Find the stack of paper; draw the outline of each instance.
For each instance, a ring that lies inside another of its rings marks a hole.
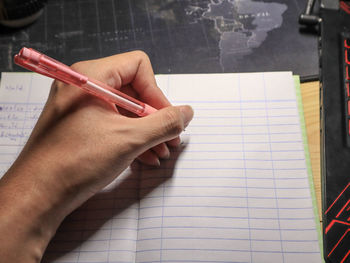
[[[183,146],[173,151],[171,160],[163,161],[160,168],[137,166],[130,168],[107,187],[67,218],[51,243],[44,258],[44,262],[225,262],[321,262],[320,248],[312,198],[310,191],[308,170],[294,81],[291,72],[270,73],[186,75],[158,75],[156,81],[173,104],[190,104],[194,108],[195,117],[182,136]],[[0,91],[0,138],[1,172],[5,172],[23,146],[42,108],[49,90],[49,80],[34,74],[14,74],[3,74]]]

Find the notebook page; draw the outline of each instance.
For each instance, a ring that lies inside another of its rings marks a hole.
[[[43,262],[71,263],[74,262],[95,263],[112,262],[118,263],[135,262],[136,241],[137,237],[138,208],[138,181],[137,174],[133,173],[129,168],[111,184],[85,203],[85,204],[71,214],[63,223],[53,239],[50,243],[44,256]]]
[[[137,231],[138,207],[138,182],[136,174],[129,168],[111,184],[66,218],[49,246],[41,262],[134,262]],[[2,73],[0,92],[0,151],[1,159],[0,163],[1,177],[13,162],[23,147],[43,108],[49,92],[52,80],[37,74],[29,73]]]
[[[28,73],[2,73],[1,77],[0,96],[0,154],[1,158],[0,167],[0,177],[6,172],[18,155],[28,138],[42,110],[48,95],[52,81],[53,80],[36,74]]]
[[[173,156],[174,160],[165,161],[160,169],[145,168],[141,171],[139,227],[137,246],[137,262],[300,262],[322,262],[309,187],[305,158],[293,79],[291,73],[260,73],[240,74],[178,75],[158,76],[158,84],[174,104],[192,104],[196,115],[183,135],[183,149],[178,149]]]
[[[105,189],[106,194],[98,195],[95,199],[91,200],[83,207],[66,220],[55,239],[51,244],[46,259],[55,258],[55,262],[133,262],[134,251],[128,245],[125,250],[124,244],[135,242],[135,225],[138,207],[133,201],[134,186],[132,182],[134,178],[129,169],[122,177],[127,183],[115,182],[115,186],[122,185],[126,190],[121,192],[121,196],[115,196],[111,191],[112,187]],[[1,169],[3,174],[15,158],[26,140],[40,112],[47,95],[48,89],[42,87],[49,86],[51,81],[34,74],[19,74],[14,75],[3,75],[0,91],[0,111],[1,139],[0,152],[2,156]],[[142,176],[149,185],[148,189],[144,189],[141,193],[149,195],[160,189],[165,191],[166,187],[157,187],[158,184],[163,182],[173,175],[172,168],[153,171],[142,171]],[[178,153],[181,159],[187,154],[192,155],[191,151],[197,154],[201,152],[207,158],[210,151],[216,157],[215,152],[234,152],[232,148],[217,150],[202,150],[201,143],[191,143],[195,134],[186,134],[183,141],[190,141],[186,146],[196,147],[192,151],[189,147],[185,147],[184,152]],[[174,93],[173,82],[165,76],[161,76],[159,80],[159,86],[164,87],[167,94]],[[139,221],[141,231],[139,232],[140,244],[145,241],[141,239],[142,231],[148,232],[151,228],[144,224],[153,222],[141,217]],[[210,228],[206,225],[202,227],[198,224],[197,219],[191,219],[194,223],[189,226],[179,226],[185,229],[197,227],[199,232],[203,229],[212,229],[216,231],[218,227]],[[313,231],[313,227],[295,228],[291,224],[290,228],[284,228],[283,231],[287,233],[299,230],[300,232]],[[197,94],[191,94],[187,97],[183,98],[175,95],[174,100],[180,103],[189,98],[197,98]],[[215,111],[221,111],[226,101],[220,101],[218,109],[209,108],[210,115]],[[196,117],[200,111],[205,113],[208,109],[193,105],[196,109]],[[172,161],[165,163],[170,167],[179,165],[180,161]],[[249,229],[229,227],[233,230],[240,232]],[[230,111],[233,103],[229,102],[226,110]],[[157,182],[151,182],[150,176],[156,177]],[[249,196],[248,204],[252,202],[253,196]],[[235,252],[234,257],[228,261],[232,262],[237,257]],[[214,105],[213,97],[210,97],[210,103]],[[111,214],[110,210],[116,210],[117,214]],[[202,130],[201,123],[195,128]],[[242,112],[246,112],[242,101]],[[147,206],[139,210],[148,211]],[[157,240],[157,236],[153,235],[151,239]],[[217,79],[223,79],[224,75],[220,75]],[[186,82],[193,84],[189,78]],[[209,140],[208,144],[210,149],[212,146]],[[224,94],[215,93],[219,95],[216,99]],[[125,200],[119,202],[116,198]],[[175,84],[176,90],[181,92]],[[236,238],[240,236],[233,233]],[[247,188],[247,194],[251,189]],[[263,228],[264,234],[267,229]],[[213,126],[220,126],[219,123]],[[5,88],[5,84],[10,86]],[[246,130],[247,126],[242,126]],[[223,148],[225,143],[221,143]],[[247,156],[249,152],[245,150]],[[197,176],[197,172],[192,175]],[[203,177],[200,173],[198,177]],[[250,182],[250,177],[246,182]],[[228,91],[224,89],[223,93]],[[142,202],[148,199],[144,198]],[[159,228],[157,225],[154,229]],[[248,209],[251,211],[253,207]],[[283,208],[279,207],[279,211]]]

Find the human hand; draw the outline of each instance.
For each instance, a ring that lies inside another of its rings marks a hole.
[[[169,154],[168,146],[176,146],[180,143],[178,135],[182,132],[192,118],[193,112],[189,106],[172,107],[168,101],[156,85],[152,68],[148,58],[144,53],[136,51],[96,60],[80,62],[72,66],[76,71],[114,87],[160,110],[148,116],[140,118],[132,118],[130,114],[116,107],[77,88],[55,81],[53,85],[46,105],[27,143],[19,157],[0,182],[0,189],[12,189],[16,194],[10,202],[27,202],[26,210],[30,210],[29,214],[36,218],[36,224],[49,233],[46,239],[50,239],[58,226],[65,217],[89,198],[111,182],[137,158],[144,163],[152,165],[158,165],[161,158],[167,158]]]

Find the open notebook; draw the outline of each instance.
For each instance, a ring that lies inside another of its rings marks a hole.
[[[271,73],[219,74],[193,75],[158,75],[156,81],[173,104],[190,104],[194,108],[195,117],[182,136],[183,145],[172,152],[172,159],[163,162],[160,168],[146,167],[136,164],[129,168],[111,184],[67,218],[48,247],[43,262],[213,262],[322,262],[316,222],[310,188],[296,93],[292,74],[287,72]],[[31,131],[47,97],[51,80],[31,73],[3,73],[0,91],[0,139],[1,173],[5,172],[21,149]]]

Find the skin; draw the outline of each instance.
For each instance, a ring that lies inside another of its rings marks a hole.
[[[107,84],[145,102],[160,110],[148,116],[138,118],[79,89],[57,81],[53,83],[47,103],[28,141],[20,155],[0,181],[0,254],[1,262],[39,262],[50,240],[65,217],[112,181],[136,159],[148,165],[159,165],[161,160],[170,156],[169,147],[177,147],[180,143],[179,135],[193,118],[193,112],[190,106],[172,106],[156,85],[152,68],[149,59],[143,52],[135,51],[101,59],[76,63],[71,67],[76,71]]]

